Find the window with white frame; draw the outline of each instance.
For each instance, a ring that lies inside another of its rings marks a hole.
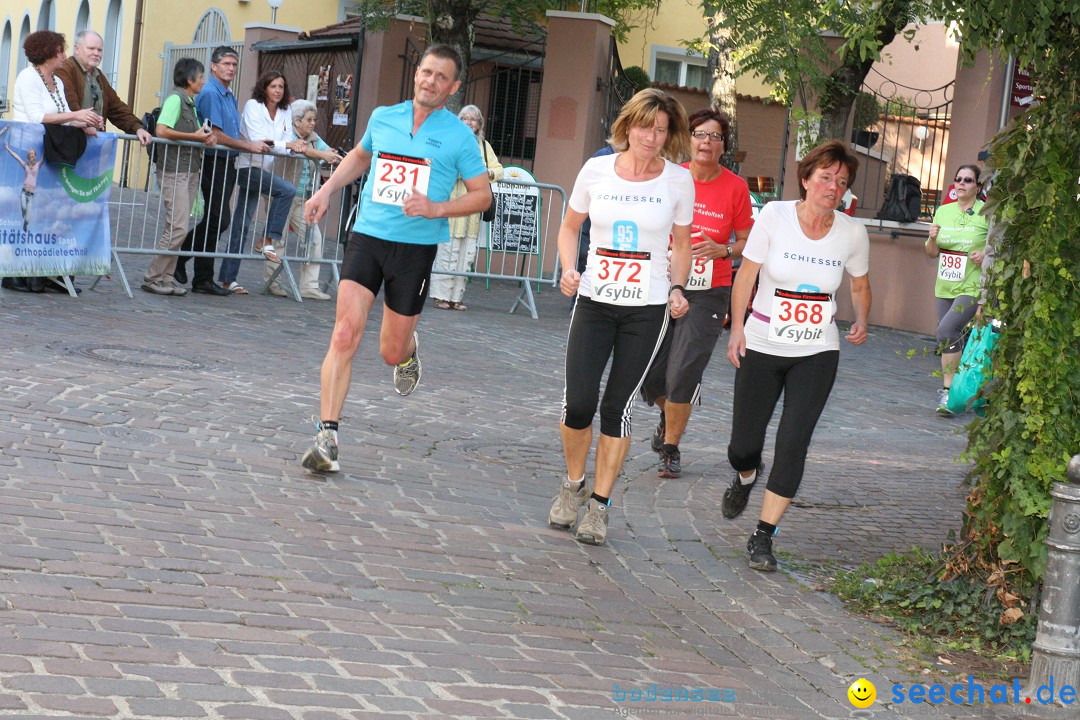
[[[78,12],[76,20],[75,31],[76,35],[80,32],[89,28],[90,24],[90,8],[88,0],[82,0]]]
[[[25,54],[21,49],[27,36],[31,33],[31,29],[29,17],[27,14],[23,19],[20,30],[18,45],[19,49],[16,56],[16,73],[20,72],[28,66],[28,61]]]
[[[2,36],[0,36],[0,102],[6,102],[9,100],[8,95],[8,83],[10,71],[10,59],[12,52],[12,29],[10,21],[5,20]]]
[[[106,50],[100,68],[114,88],[118,81],[119,67],[121,59],[120,52],[122,29],[122,0],[110,0],[106,15],[105,32],[103,40]]]
[[[671,84],[704,90],[708,88],[708,77],[705,57],[698,53],[687,54],[687,50],[680,48],[653,45],[651,49],[650,66],[650,76],[653,82]]]

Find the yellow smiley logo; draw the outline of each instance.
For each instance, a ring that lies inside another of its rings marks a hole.
[[[857,708],[864,709],[873,704],[876,698],[876,690],[875,686],[864,678],[860,678],[853,683],[848,689],[848,698],[852,705]]]

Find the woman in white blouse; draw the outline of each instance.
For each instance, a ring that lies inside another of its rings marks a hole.
[[[242,153],[237,160],[237,181],[238,197],[230,232],[229,252],[235,254],[241,253],[260,195],[267,195],[270,199],[264,236],[253,244],[254,251],[263,254],[269,261],[280,262],[274,243],[280,241],[296,188],[283,178],[272,173],[274,155],[286,155],[290,152],[303,153],[307,147],[306,141],[295,139],[288,105],[290,97],[285,77],[280,72],[270,71],[262,75],[257,81],[250,100],[245,104],[241,120],[241,134],[244,139],[264,142],[271,147],[270,153],[263,155]],[[222,260],[219,272],[219,282],[235,294],[249,294],[237,282],[240,260],[233,256]]]
[[[65,39],[63,34],[41,29],[28,35],[23,42],[23,49],[30,65],[18,73],[14,86],[12,119],[17,122],[43,124],[66,124],[84,129],[87,134],[95,134],[97,129],[104,129],[104,119],[92,109],[71,111],[66,103],[63,81],[53,73],[65,60]],[[30,212],[37,183],[37,174],[41,164],[41,151],[34,148],[24,148],[28,163],[19,162],[26,174],[21,195],[21,206],[24,232],[29,231],[31,218]],[[50,282],[41,277],[3,278],[3,287],[20,290],[40,291],[63,287],[54,280]],[[13,149],[7,148],[9,153],[18,158]]]
[[[104,129],[104,119],[92,109],[71,111],[65,101],[63,81],[53,73],[66,59],[64,35],[46,30],[41,30],[30,34],[25,39],[23,45],[24,52],[30,64],[19,73],[14,84],[13,120],[17,122],[52,124],[68,124],[86,129],[91,133],[96,129]]]

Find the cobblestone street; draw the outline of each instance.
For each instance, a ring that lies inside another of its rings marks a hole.
[[[723,520],[718,505],[731,472],[726,459],[733,371],[719,350],[706,374],[704,398],[682,443],[684,477],[658,480],[648,441],[657,411],[638,403],[632,449],[613,499],[608,545],[585,547],[545,521],[563,469],[558,425],[568,301],[547,286],[537,295],[540,319],[508,312],[518,288],[472,282],[466,294],[468,313],[426,309],[419,328],[424,377],[416,394],[399,398],[377,352],[377,311],[358,356],[341,426],[341,473],[324,477],[307,474],[298,466],[317,412],[319,368],[333,322],[333,304],[257,295],[259,263],[245,262],[240,273],[250,297],[123,295],[115,279],[73,298],[0,291],[3,332],[0,459],[0,715],[29,718],[189,718],[275,720],[470,718],[740,717],[747,718],[1014,718],[1012,706],[888,704],[893,683],[921,682],[903,664],[894,632],[858,617],[788,573],[763,574],[747,568],[744,548],[760,507],[760,489],[737,522]],[[963,421],[934,416],[936,357],[919,353],[930,339],[876,328],[864,347],[842,347],[838,381],[810,450],[806,480],[776,539],[781,562],[855,564],[916,545],[934,549],[959,525],[964,498]],[[652,688],[715,690],[728,701],[670,702],[619,699]],[[877,685],[878,703],[854,715],[846,690],[860,676]],[[129,278],[140,278],[143,262],[124,257]]]

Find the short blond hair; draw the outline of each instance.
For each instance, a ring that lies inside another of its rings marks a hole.
[[[635,94],[623,107],[612,127],[612,132],[608,142],[618,153],[628,149],[628,132],[633,127],[653,127],[658,112],[664,112],[668,118],[668,133],[660,155],[673,162],[681,162],[689,156],[689,129],[685,109],[679,101],[664,91],[652,88],[646,88]]]

